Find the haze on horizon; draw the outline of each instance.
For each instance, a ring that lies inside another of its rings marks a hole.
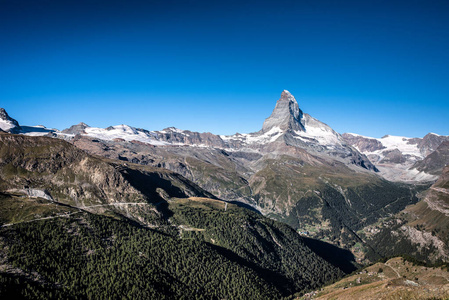
[[[153,130],[174,126],[182,129],[219,134],[257,132],[273,109],[283,89],[287,89],[295,96],[301,109],[341,133],[352,132],[378,138],[386,134],[421,137],[430,132],[449,136],[449,50],[449,1],[244,1],[86,1],[2,0],[0,7],[0,107],[4,107],[10,115],[24,125],[42,125],[63,129],[80,122],[99,127],[122,124]]]

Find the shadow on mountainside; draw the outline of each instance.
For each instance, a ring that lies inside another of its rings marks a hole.
[[[343,271],[348,274],[358,269],[361,266],[357,263],[356,263],[354,255],[348,250],[343,249],[328,243],[318,240],[302,236],[304,243],[313,251],[327,261],[335,266],[339,268]]]
[[[168,209],[168,202],[158,190],[161,189],[166,192],[168,197],[176,197],[183,198],[188,197],[181,188],[174,186],[170,180],[162,178],[161,174],[155,173],[149,173],[128,168],[120,170],[120,172],[129,183],[147,197],[150,203],[157,206],[157,210],[161,212],[166,220],[173,215],[173,212]]]

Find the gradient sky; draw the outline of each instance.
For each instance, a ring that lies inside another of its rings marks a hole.
[[[273,109],[282,91],[286,88],[294,95],[303,111],[326,123],[339,132],[353,132],[378,138],[386,134],[421,137],[430,132],[449,136],[449,1],[322,1],[318,0],[298,1],[128,1],[0,0],[0,106],[23,125],[39,125],[62,129],[82,121],[96,127],[124,124],[151,130],[158,130],[171,126],[194,131],[228,134],[258,131]]]

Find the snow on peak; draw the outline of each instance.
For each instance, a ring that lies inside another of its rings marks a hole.
[[[10,117],[4,108],[0,108],[0,129],[4,130],[2,131],[11,132],[16,131],[19,129],[20,129],[19,123],[14,119]]]
[[[282,94],[281,92],[281,97],[285,95],[286,96],[292,96],[293,97],[291,93],[287,90],[283,90]]]
[[[319,144],[324,145],[340,145],[344,144],[342,137],[329,126],[326,124],[314,118],[307,114],[304,114],[303,121],[305,130],[301,131],[295,131],[295,134],[301,138],[308,140],[312,139],[318,141]]]

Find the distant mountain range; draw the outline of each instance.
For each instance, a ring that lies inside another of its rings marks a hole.
[[[152,131],[133,127],[126,125],[119,125],[102,128],[91,127],[82,122],[62,131],[55,129],[49,129],[43,126],[20,126],[18,122],[9,116],[4,109],[0,109],[0,129],[12,133],[19,133],[32,136],[46,135],[71,140],[77,135],[108,141],[139,143],[161,147],[176,146],[208,147],[230,151],[241,151],[251,153],[269,153],[276,154],[289,153],[289,147],[303,149],[313,155],[343,162],[348,165],[353,164],[372,171],[379,171],[379,175],[391,181],[418,182],[435,181],[442,170],[442,165],[448,164],[449,160],[439,157],[440,166],[434,168],[424,167],[426,159],[429,155],[435,152],[442,143],[449,140],[449,136],[441,136],[431,132],[422,138],[413,138],[394,136],[386,136],[380,139],[373,138],[351,133],[339,134],[327,125],[305,113],[300,109],[296,100],[288,91],[284,90],[271,115],[265,121],[261,130],[255,133],[243,134],[237,134],[229,136],[193,132],[172,127],[159,131]]]
[[[182,175],[215,197],[248,205],[268,216],[284,222],[310,237],[325,240],[352,251],[361,262],[368,258],[364,255],[370,251],[372,260],[376,255],[361,233],[379,220],[400,212],[408,205],[419,202],[420,193],[436,180],[449,160],[449,136],[441,136],[431,133],[422,138],[412,138],[389,136],[377,139],[349,133],[341,135],[324,123],[303,112],[291,93],[284,89],[272,113],[264,122],[261,130],[253,133],[237,134],[229,136],[193,132],[172,127],[157,131],[136,128],[126,125],[119,125],[102,128],[91,127],[83,122],[61,131],[40,126],[21,126],[2,109],[0,127],[3,131],[31,136],[47,136],[66,140],[91,154],[112,159],[167,169]]]

